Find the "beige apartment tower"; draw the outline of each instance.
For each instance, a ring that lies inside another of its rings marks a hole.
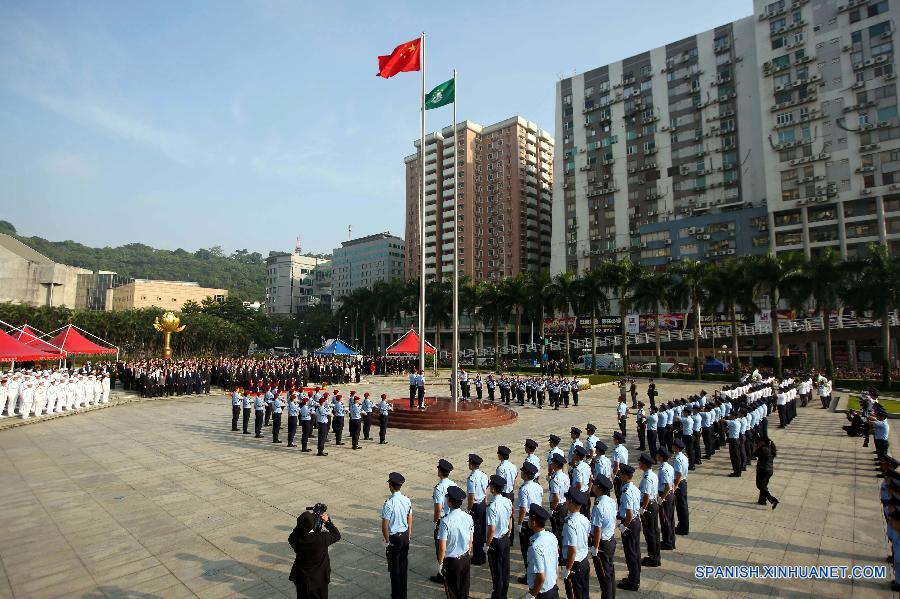
[[[425,264],[426,280],[447,277],[453,270],[453,226],[458,223],[460,273],[478,280],[496,280],[525,271],[535,271],[549,267],[552,208],[553,164],[553,136],[519,116],[485,127],[467,120],[458,124],[459,141],[455,149],[452,125],[425,137]],[[406,208],[405,260],[407,277],[416,278],[420,273],[419,214],[419,143],[417,139],[415,154],[406,157]],[[453,210],[454,160],[458,160],[459,214],[456,220]]]

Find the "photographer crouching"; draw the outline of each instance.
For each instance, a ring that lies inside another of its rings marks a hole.
[[[320,503],[312,507],[298,517],[296,526],[290,535],[288,541],[296,555],[289,578],[295,585],[298,599],[327,599],[331,573],[328,546],[340,540],[341,535],[327,514],[327,506]]]

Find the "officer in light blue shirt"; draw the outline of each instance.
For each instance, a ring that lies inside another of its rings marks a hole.
[[[330,414],[330,407],[326,405],[326,399],[324,395],[315,410],[316,415],[318,456],[327,456],[327,452],[324,451],[328,430],[328,421]]]
[[[618,475],[622,465],[628,464],[628,451],[625,445],[625,437],[621,432],[617,431],[613,433],[614,448],[611,460],[612,462],[612,472],[615,492],[618,502],[621,498],[621,491],[622,483]]]
[[[300,406],[297,400],[296,394],[292,394],[287,403],[288,419],[288,447],[296,447],[294,441],[298,425]]]
[[[530,506],[534,504],[541,505],[543,498],[543,490],[541,486],[534,482],[533,478],[537,472],[537,468],[531,462],[525,462],[521,469],[522,478],[524,482],[519,487],[516,505],[518,509],[518,516],[517,521],[519,532],[519,538],[523,559],[527,566],[528,545],[532,535],[528,526],[528,511]]]
[[[655,454],[656,460],[659,465],[658,474],[658,488],[657,488],[660,530],[661,536],[661,549],[674,550],[675,546],[674,519],[674,509],[675,505],[674,498],[674,469],[668,461],[670,454],[666,448],[660,447]]]
[[[457,486],[452,486],[447,489],[446,499],[451,511],[440,521],[437,534],[438,550],[438,559],[441,564],[445,588],[449,597],[467,597],[470,581],[470,551],[472,547],[474,532],[474,524],[470,515],[460,508],[467,494]]]
[[[231,394],[232,416],[232,431],[238,431],[238,421],[241,414],[242,398],[239,392],[236,390]]]
[[[567,458],[570,465],[574,462],[574,452],[577,447],[583,447],[583,442],[579,439],[582,432],[578,427],[571,427],[570,432],[572,441],[568,451]]]
[[[622,486],[618,512],[623,549],[628,572],[628,576],[616,586],[621,589],[637,591],[639,589],[641,564],[640,547],[641,525],[639,517],[641,505],[640,492],[632,482],[632,477],[635,471],[634,467],[624,463],[619,470],[619,475],[622,481]]]
[[[526,439],[525,444],[524,443],[526,454],[525,461],[531,462],[538,468],[538,472],[535,476],[534,480],[539,483],[540,479],[540,473],[541,465],[540,460],[534,453],[538,446],[538,443],[532,439]]]
[[[590,483],[591,471],[586,461],[587,452],[586,448],[580,446],[576,448],[574,456],[574,466],[571,471],[572,477],[572,487],[577,490],[583,493],[588,493]]]
[[[468,455],[468,464],[470,472],[466,482],[467,502],[467,508],[473,519],[475,527],[472,564],[477,565],[483,565],[486,560],[484,549],[485,539],[485,517],[486,507],[485,503],[488,481],[487,475],[479,469],[483,459],[478,455],[473,453]]]
[[[537,597],[557,587],[557,583],[559,560],[559,547],[556,537],[544,528],[551,515],[540,504],[535,504],[529,507],[529,528],[533,534],[529,540],[526,583],[528,587],[528,593],[533,597]]]
[[[563,563],[561,574],[563,578],[567,596],[580,599],[589,597],[589,585],[590,573],[587,559],[588,553],[588,538],[591,532],[591,523],[581,512],[590,501],[589,494],[572,489],[566,495],[568,513],[563,528],[561,551],[560,555]]]
[[[596,426],[590,423],[586,424],[586,430],[589,435],[585,440],[584,445],[588,452],[588,457],[593,457],[596,443],[599,439],[595,434],[596,430]]]
[[[609,447],[601,440],[598,440],[595,446],[595,454],[593,470],[593,477],[597,477],[598,475],[602,475],[608,478],[612,479],[612,462],[605,454]]]
[[[254,423],[255,431],[255,438],[261,438],[262,436],[261,432],[264,424],[266,409],[266,398],[263,396],[257,395],[255,399],[255,419]]]
[[[688,482],[687,481],[689,466],[688,460],[684,453],[685,448],[683,442],[678,438],[673,445],[674,452],[673,467],[675,475],[674,485],[675,487],[675,510],[677,517],[677,525],[675,525],[675,533],[679,535],[689,535]]]
[[[440,523],[445,516],[449,513],[449,506],[447,500],[447,492],[450,487],[455,487],[455,484],[449,477],[453,469],[453,464],[444,459],[439,459],[437,466],[437,470],[439,479],[433,490],[433,520],[435,547],[436,555],[438,558],[438,574],[431,577],[431,581],[442,584],[444,581],[444,577],[441,571],[441,562],[439,550],[439,544],[437,535]]]
[[[497,450],[498,458],[500,462],[496,469],[495,474],[503,477],[508,482],[503,492],[504,496],[511,501],[513,501],[514,482],[517,475],[517,471],[514,465],[509,460],[511,450],[505,446],[499,446]]]
[[[551,474],[549,478],[549,484],[551,520],[553,531],[561,541],[561,524],[565,517],[564,508],[564,497],[566,492],[570,489],[571,483],[571,479],[563,470],[565,466],[565,458],[560,454],[555,454],[551,462]]]
[[[264,400],[265,420],[264,425],[269,426],[271,414],[271,410],[272,402],[274,398],[274,394],[272,388],[266,390],[264,396]]]
[[[642,453],[639,458],[639,466],[643,474],[639,487],[641,495],[641,525],[647,548],[648,556],[642,560],[642,566],[657,567],[661,564],[660,547],[660,538],[658,508],[657,500],[659,483],[657,475],[653,472],[652,467],[656,462],[655,458],[646,453]]]
[[[392,596],[397,597],[405,597],[407,592],[407,577],[409,542],[412,525],[412,515],[411,502],[400,490],[406,479],[399,473],[392,472],[388,476],[388,484],[391,495],[384,503],[381,514],[382,522],[382,532],[386,549],[389,573],[391,582]]]
[[[300,395],[300,412],[299,412],[301,435],[301,452],[307,452],[311,451],[308,447],[308,441],[312,433],[313,427],[313,421],[314,407],[310,406],[309,399],[302,394]]]
[[[283,408],[283,401],[279,395],[274,395],[272,402],[272,425],[273,443],[281,443],[283,442],[279,439],[281,426],[281,420]]]
[[[485,535],[486,543],[483,549],[490,564],[493,594],[494,597],[506,597],[508,593],[510,562],[510,537],[507,533],[511,531],[513,510],[512,503],[502,495],[506,482],[502,476],[492,475],[489,479],[489,486],[492,496],[492,500],[486,511],[485,522]]]
[[[592,487],[597,500],[591,514],[592,542],[590,549],[601,590],[601,597],[614,597],[616,581],[614,569],[615,535],[617,507],[615,501],[608,495],[613,486],[612,482],[607,476],[600,475],[594,477]]]
[[[335,436],[335,445],[343,445],[342,438],[344,427],[345,411],[345,407],[342,401],[342,396],[338,394],[333,397],[332,412],[332,430]]]
[[[657,431],[659,420],[659,412],[657,406],[651,406],[649,413],[646,419],[647,429],[647,436],[648,448],[652,454],[656,452],[658,435]]]
[[[362,407],[359,401],[359,396],[352,395],[349,403],[348,410],[350,420],[349,424],[349,428],[352,444],[352,449],[356,450],[361,449],[359,442],[360,433],[362,428],[362,424],[363,414]]]
[[[365,391],[363,400],[361,405],[362,415],[363,436],[364,440],[371,440],[370,432],[371,426],[372,414],[374,410],[374,404],[369,398],[369,393]]]

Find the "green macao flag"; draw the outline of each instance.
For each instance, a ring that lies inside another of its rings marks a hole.
[[[426,95],[425,108],[427,110],[438,108],[447,105],[454,101],[455,97],[455,91],[454,80],[451,79],[438,85]]]

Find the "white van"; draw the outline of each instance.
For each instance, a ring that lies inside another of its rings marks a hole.
[[[623,368],[623,362],[621,354],[617,353],[604,353],[596,355],[597,365],[597,369],[610,369],[614,370]],[[589,353],[581,356],[581,367],[585,369],[593,369],[593,356]]]

